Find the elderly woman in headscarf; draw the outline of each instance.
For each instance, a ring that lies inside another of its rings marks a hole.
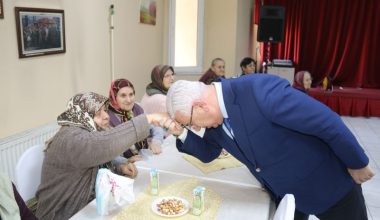
[[[171,66],[165,65],[156,65],[153,69],[151,73],[151,83],[148,84],[146,88],[146,92],[141,101],[141,105],[145,112],[149,113],[160,112],[167,112],[166,107],[166,95],[168,90],[174,81],[174,70]]]
[[[312,79],[311,74],[307,71],[300,71],[296,73],[294,80],[293,87],[305,93],[311,88]]]
[[[59,115],[57,119],[58,123],[61,127],[54,137],[47,142],[46,147],[46,151],[42,169],[41,182],[36,195],[38,202],[36,215],[40,220],[63,219],[68,219],[95,198],[95,182],[98,169],[106,164],[119,174],[124,174],[130,168],[126,159],[118,157],[132,145],[137,142],[144,140],[149,134],[150,124],[161,125],[170,120],[166,114],[160,114],[140,115],[127,122],[120,125],[110,130],[109,121],[109,116],[107,112],[108,99],[95,93],[89,92],[90,93],[77,94],[69,100],[66,111]]]
[[[129,80],[125,79],[117,79],[111,83],[109,94],[110,104],[109,108],[108,113],[110,117],[110,125],[114,127],[144,113],[143,108],[135,102],[135,90],[133,84]],[[150,131],[150,135],[147,139],[134,143],[127,151],[123,153],[124,157],[128,158],[132,162],[143,159],[138,155],[140,150],[150,148],[155,155],[161,153],[161,146],[163,139],[164,132],[162,128],[153,126]]]
[[[211,84],[211,83],[216,81],[220,81],[221,78],[225,78],[225,62],[223,59],[219,58],[214,58],[211,63],[211,67],[203,74],[199,80],[199,81],[204,83],[207,85]]]

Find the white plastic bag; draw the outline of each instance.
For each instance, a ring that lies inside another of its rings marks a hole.
[[[97,213],[100,215],[108,215],[110,211],[114,209],[118,206],[123,206],[127,204],[127,203],[131,203],[135,201],[135,196],[133,192],[133,186],[134,180],[127,177],[121,176],[113,173],[107,169],[103,168],[99,169],[96,180],[95,193],[96,191],[96,199]]]
[[[139,155],[141,155],[145,161],[149,160],[153,155],[152,151],[149,149],[142,149],[139,151]]]

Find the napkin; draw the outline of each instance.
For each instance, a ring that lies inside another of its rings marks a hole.
[[[243,164],[231,155],[223,157],[220,157],[216,159],[209,163],[204,163],[202,162],[198,159],[190,155],[184,154],[183,158],[199,169],[204,173],[206,174],[208,173],[217,171],[230,168],[239,167]]]

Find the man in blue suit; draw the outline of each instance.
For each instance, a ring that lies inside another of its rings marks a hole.
[[[351,132],[344,124],[338,115],[319,102],[292,88],[287,81],[276,76],[265,74],[253,74],[248,76],[224,80],[208,85],[198,82],[193,82],[181,80],[174,83],[167,94],[167,106],[168,112],[175,121],[164,123],[170,132],[178,137],[177,142],[177,147],[179,151],[192,155],[206,163],[216,159],[224,148],[235,157],[247,166],[250,171],[268,191],[277,204],[285,194],[293,194],[296,202],[295,219],[307,219],[309,214],[314,214],[322,220],[350,219],[355,220],[367,219],[366,209],[360,184],[370,179],[374,174],[368,165],[369,161],[363,150]],[[195,129],[206,128],[203,138],[193,133],[188,127]]]

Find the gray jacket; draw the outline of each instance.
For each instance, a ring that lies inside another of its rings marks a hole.
[[[42,170],[41,183],[36,195],[38,202],[36,215],[40,220],[65,219],[69,218],[89,203],[94,197],[94,191],[96,176],[100,165],[112,160],[125,151],[136,142],[142,140],[148,136],[150,127],[144,114],[134,118],[130,121],[122,124],[108,131],[96,132],[90,132],[82,128],[71,126],[63,126],[53,138],[45,155]]]

